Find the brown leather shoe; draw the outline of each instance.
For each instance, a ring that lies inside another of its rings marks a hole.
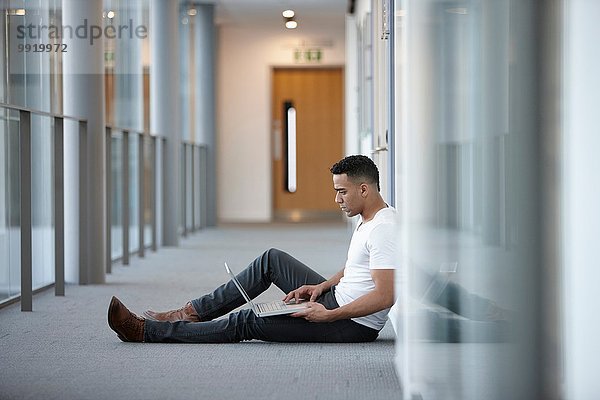
[[[144,317],[151,320],[158,321],[176,322],[179,321],[196,322],[200,322],[200,319],[193,306],[190,301],[186,305],[178,309],[164,312],[159,312],[148,310],[143,313]]]
[[[110,303],[108,311],[108,323],[111,329],[116,332],[119,338],[120,339],[125,342],[143,342],[144,334],[145,320],[128,310],[117,298],[113,296]]]

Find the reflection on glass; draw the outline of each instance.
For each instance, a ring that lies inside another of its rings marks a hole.
[[[31,171],[32,183],[31,187],[32,193],[32,266],[33,290],[54,283],[54,218],[53,211],[54,207],[53,198],[54,193],[53,164],[53,119],[45,116],[31,115]]]
[[[146,247],[152,244],[152,201],[154,183],[153,181],[152,158],[152,152],[154,151],[151,140],[145,138],[144,143],[144,192],[143,196],[144,200],[144,244]]]
[[[143,66],[142,58],[144,39],[128,35],[122,35],[117,38],[111,38],[105,35],[104,42],[106,55],[105,60],[106,78],[107,122],[117,127],[141,131],[144,127],[143,117],[144,113]],[[104,0],[104,9],[113,11],[113,18],[103,18],[104,24],[116,26],[132,24],[132,26],[147,26],[144,21],[143,14],[148,7],[148,0]]]
[[[57,43],[57,38],[46,38],[35,35],[18,35],[19,27],[31,25],[60,25],[60,0],[22,0],[1,2],[0,8],[0,102],[12,104],[46,112],[61,112],[61,83],[60,73],[62,53],[25,51],[26,46],[53,45]],[[0,300],[20,294],[20,230],[19,151],[19,116],[17,112],[1,109],[0,115]],[[33,289],[43,286],[54,282],[54,238],[53,195],[52,122],[50,118],[32,115],[31,127],[32,161],[32,247]]]
[[[139,139],[139,135],[130,133],[129,136],[129,214],[129,252],[136,252],[139,248],[139,194],[139,149],[138,145]]]
[[[408,269],[404,289],[408,294],[403,305],[402,321],[405,329],[398,346],[398,364],[406,390],[405,398],[440,399],[485,399],[535,398],[536,366],[534,345],[535,273],[538,263],[535,231],[537,224],[535,209],[536,189],[536,153],[532,144],[534,115],[518,109],[533,99],[528,74],[536,60],[524,50],[532,37],[527,34],[528,20],[517,12],[509,13],[509,7],[521,8],[516,2],[484,0],[445,2],[434,0],[396,0],[396,40],[397,120],[401,145],[399,173],[402,178],[399,200],[403,218],[404,265]]]
[[[191,231],[193,228],[192,215],[192,206],[193,208],[192,199],[192,181],[192,170],[193,162],[192,160],[193,148],[191,145],[185,147],[186,157],[186,165],[185,196],[186,218],[185,226],[188,231]]]
[[[111,192],[111,251],[111,255],[113,259],[118,258],[123,256],[123,215],[122,202],[123,194],[122,189],[123,185],[122,148],[122,134],[119,132],[113,132],[111,140],[111,181],[112,185]]]
[[[0,301],[18,294],[17,284],[14,273],[19,271],[19,260],[14,258],[14,253],[19,251],[19,242],[16,241],[20,234],[18,223],[18,213],[15,209],[18,205],[13,197],[18,187],[17,175],[13,174],[18,171],[18,152],[11,151],[18,139],[18,121],[10,120],[10,111],[0,108],[0,226]],[[14,279],[11,281],[11,274]]]
[[[201,196],[201,188],[202,180],[201,175],[203,171],[201,167],[202,163],[201,158],[201,151],[199,147],[195,148],[194,147],[195,161],[194,167],[195,171],[194,194],[195,201],[194,208],[194,224],[197,228],[201,226],[201,204],[202,200],[200,196]]]

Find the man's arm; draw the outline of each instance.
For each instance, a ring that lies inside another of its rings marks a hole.
[[[321,283],[317,285],[305,285],[297,289],[292,291],[285,296],[283,300],[284,302],[288,302],[292,299],[294,299],[296,303],[303,298],[308,298],[311,302],[316,300],[322,293],[326,292],[331,289],[331,287],[339,283],[339,282],[344,275],[344,268],[337,273],[326,281]]]
[[[302,317],[313,322],[330,322],[338,320],[360,317],[372,314],[392,306],[394,302],[394,269],[373,269],[371,275],[375,286],[374,290],[345,305],[333,310],[329,310],[319,303],[311,303],[307,305],[307,309],[290,315],[294,317]]]
[[[344,275],[344,268],[339,271],[333,276],[331,278],[324,282],[319,285],[322,289],[322,293],[328,291],[333,286],[338,284],[341,279]]]

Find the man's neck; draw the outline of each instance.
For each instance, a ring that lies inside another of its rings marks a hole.
[[[373,219],[377,212],[384,208],[388,207],[388,206],[380,195],[379,198],[370,206],[365,208],[361,214],[362,222],[363,223],[367,222]]]

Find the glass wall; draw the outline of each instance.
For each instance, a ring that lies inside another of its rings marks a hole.
[[[19,185],[19,138],[18,134],[19,128],[18,113],[4,109],[0,109],[1,120],[0,125],[0,301],[18,295],[20,291],[20,232]]]
[[[157,200],[158,243],[161,243],[162,157],[153,151],[164,152],[165,141],[155,146],[148,136],[150,107],[149,78],[149,0],[103,0],[105,89],[106,121],[113,129],[109,159],[112,163],[108,172],[111,177],[111,257],[118,258],[126,251],[133,252],[140,250],[140,231],[144,232],[143,243],[148,247],[152,245],[153,199]],[[63,25],[62,0],[5,0],[0,5],[0,102],[33,110],[31,123],[32,227],[33,288],[37,289],[54,282],[54,241],[55,233],[54,198],[53,119],[35,112],[63,114],[62,76],[63,50],[61,37],[68,27]],[[20,294],[20,198],[19,175],[19,113],[0,108],[0,301]],[[185,70],[185,81],[176,83],[187,105],[179,117],[184,121],[184,140],[193,141],[194,109],[194,75],[192,71],[194,57],[193,18],[197,12],[186,2],[182,6],[179,24],[186,37],[181,43],[185,60],[177,61]],[[200,151],[190,147],[186,165],[188,202],[186,206],[187,226],[191,228],[199,218],[199,184],[193,188],[195,203],[191,203],[192,155]],[[66,189],[66,219],[77,218],[79,193]],[[108,26],[136,27],[136,35],[111,35]],[[67,159],[79,150],[69,144],[70,136],[66,132],[65,152]],[[74,121],[64,119],[65,132],[77,131]],[[71,174],[78,169],[66,166],[65,182],[76,180]],[[74,265],[75,252],[66,251],[66,265]],[[123,231],[125,213],[129,215],[129,228],[127,236]],[[66,233],[67,243],[76,243],[69,239],[71,221],[67,221]],[[129,194],[128,204],[123,204],[123,190],[126,186]],[[126,164],[130,172],[126,181],[122,175]],[[123,239],[128,236],[128,249],[123,249]],[[124,132],[128,132],[128,148],[124,144]],[[194,170],[199,171],[196,160]],[[152,164],[156,157],[157,165]]]
[[[194,39],[194,26],[196,22],[196,11],[183,1],[180,7],[180,21],[179,26],[180,48],[179,53],[182,59],[180,65],[181,83],[179,87],[180,91],[180,103],[181,137],[184,142],[189,142],[194,140],[194,109],[195,97],[194,99],[195,75],[193,75],[195,54]],[[191,181],[191,161],[189,147],[185,145],[181,147],[181,174],[182,172],[181,188],[182,210],[180,224],[180,232],[185,232],[191,229],[191,193],[188,189]]]
[[[0,102],[47,112],[62,112],[61,73],[62,52],[57,50],[58,39],[51,40],[37,29],[41,26],[61,25],[60,0],[13,0],[1,2],[0,10]],[[33,289],[39,288],[54,282],[54,267],[53,164],[53,123],[51,118],[33,115],[31,120],[32,192],[32,213]],[[0,299],[18,295],[20,291],[20,229],[19,154],[19,127],[18,114],[2,110],[0,128],[0,220]]]
[[[407,272],[397,280],[402,300],[403,330],[399,336],[397,364],[401,372],[406,398],[441,399],[539,399],[539,323],[540,223],[540,185],[538,143],[537,79],[538,57],[535,41],[537,25],[532,1],[469,0],[460,2],[432,0],[396,0],[395,4],[396,48],[395,73],[398,173],[399,180],[398,199],[403,221],[402,241]]]
[[[130,133],[129,136],[129,192],[129,249],[130,253],[139,250],[139,208],[140,204],[139,181],[139,141],[140,139],[138,135]]]
[[[118,129],[113,132],[112,167],[112,239],[112,258],[123,257],[122,184],[123,163],[122,144],[123,138],[122,131],[129,130],[128,140],[129,166],[129,252],[139,251],[139,224],[144,223],[145,231],[144,242],[149,245],[151,238],[150,213],[144,211],[144,221],[139,221],[140,196],[145,195],[139,192],[139,133],[147,129],[149,102],[147,71],[144,67],[144,60],[148,45],[148,40],[126,35],[118,38],[105,37],[106,103],[106,123]],[[104,25],[127,25],[148,27],[148,0],[104,0]],[[149,161],[150,149],[145,144],[144,163],[145,188],[150,187],[151,165]]]
[[[31,156],[32,180],[31,184],[32,206],[32,267],[33,289],[42,287],[54,282],[55,271],[54,264],[54,211],[54,185],[53,168],[54,164],[53,151],[53,139],[54,127],[53,118],[47,116],[31,115],[31,137],[32,151]]]
[[[144,167],[143,169],[144,173],[144,192],[142,196],[144,203],[143,221],[144,227],[144,246],[149,248],[152,244],[152,214],[153,216],[152,202],[154,194],[152,190],[154,186],[153,175],[153,167],[152,163],[153,159],[152,155],[155,150],[152,144],[152,140],[146,137],[143,139],[144,151],[144,159],[143,163]]]
[[[121,132],[117,131],[112,133],[111,142],[111,207],[111,257],[115,259],[123,256],[123,210],[121,206],[123,195],[123,177],[122,173],[123,169],[123,164],[122,147],[123,137]]]
[[[374,147],[373,128],[373,106],[374,108],[373,93],[374,88],[373,79],[373,38],[372,15],[369,11],[363,17],[357,24],[357,43],[359,58],[357,65],[358,79],[358,87],[357,87],[359,99],[358,106],[359,149],[361,154],[369,154]]]

